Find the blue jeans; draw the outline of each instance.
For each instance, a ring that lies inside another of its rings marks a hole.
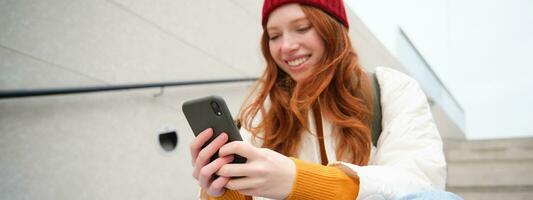
[[[427,191],[410,194],[399,199],[397,200],[463,200],[462,198],[452,193],[444,191],[440,191],[434,190],[436,191]]]

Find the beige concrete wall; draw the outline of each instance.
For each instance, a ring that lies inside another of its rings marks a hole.
[[[188,147],[193,135],[181,111],[181,104],[186,100],[212,94],[220,95],[228,102],[231,112],[236,113],[249,84],[225,84],[215,86],[200,86],[177,88],[167,88],[162,96],[153,97],[161,91],[156,89],[116,92],[108,92],[87,94],[4,100],[0,101],[0,156],[0,199],[189,199],[193,199],[199,187],[191,175],[192,169]],[[176,129],[179,137],[177,148],[170,152],[163,151],[158,140],[159,131],[167,126]]]
[[[257,3],[241,0],[212,1],[202,0],[175,1],[169,0],[152,1],[144,0],[139,1],[123,0],[75,1],[57,0],[53,1],[11,0],[3,0],[0,4],[0,27],[0,58],[2,62],[0,74],[0,89],[10,89],[44,87],[99,85],[177,80],[206,79],[241,76],[257,76],[262,69],[260,53],[257,45],[260,32],[258,15],[251,15],[251,9],[259,9]]]
[[[209,1],[203,0],[172,1],[122,0],[78,1],[57,0],[53,1],[0,0],[0,89],[46,88],[210,79],[251,76],[256,77],[262,69],[258,40],[260,33],[258,3],[246,0]],[[187,147],[193,136],[181,113],[181,103],[185,100],[210,94],[221,94],[228,102],[232,111],[236,113],[249,84],[226,84],[180,88],[167,88],[162,96],[154,97],[158,89],[0,100],[0,184],[0,199],[194,199],[199,188],[191,175],[190,157]],[[174,152],[164,152],[158,143],[158,131],[167,125],[176,128],[180,140]]]

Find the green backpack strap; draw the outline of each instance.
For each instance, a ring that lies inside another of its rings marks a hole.
[[[373,96],[374,103],[373,104],[373,114],[374,112],[373,118],[371,130],[372,130],[371,136],[372,142],[373,145],[376,146],[379,138],[382,131],[382,127],[381,123],[382,121],[382,117],[380,95],[380,89],[375,72],[371,71],[367,72],[366,73],[371,83]]]

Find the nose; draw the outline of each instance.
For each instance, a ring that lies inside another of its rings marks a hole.
[[[283,37],[283,42],[281,47],[282,53],[291,53],[295,51],[299,48],[300,45],[299,44],[295,38],[288,36],[287,37]]]

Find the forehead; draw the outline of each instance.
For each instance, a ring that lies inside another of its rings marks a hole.
[[[292,3],[290,4],[286,4],[277,8],[273,11],[271,13],[269,16],[267,24],[267,29],[279,26],[282,26],[283,24],[287,24],[299,19],[305,19],[305,14],[298,3]]]

